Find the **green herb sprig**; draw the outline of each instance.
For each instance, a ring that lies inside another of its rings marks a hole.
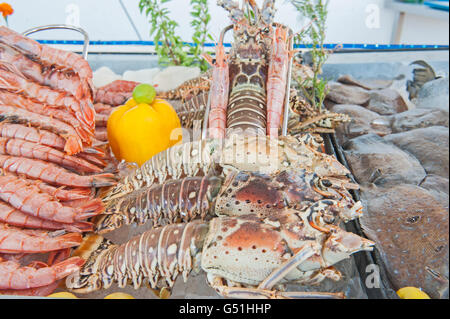
[[[208,31],[208,27],[211,20],[211,16],[209,13],[208,4],[208,0],[191,0],[192,11],[190,13],[193,18],[190,25],[194,28],[194,33],[192,37],[193,42],[195,45],[191,47],[189,52],[192,57],[192,63],[194,64],[198,63],[202,71],[206,71],[208,67],[207,63],[201,56],[202,53],[205,52],[205,44],[208,39],[214,42],[214,39]]]
[[[330,51],[324,48],[324,44],[326,35],[326,23],[328,12],[328,4],[329,0],[291,0],[292,3],[300,13],[302,15],[310,20],[310,24],[294,38],[296,44],[304,44],[310,47],[312,59],[312,67],[314,74],[314,78],[303,80],[302,87],[304,94],[315,108],[322,109],[323,102],[327,94],[327,80],[318,77],[322,72],[322,67],[329,57]],[[311,89],[306,89],[307,86]]]

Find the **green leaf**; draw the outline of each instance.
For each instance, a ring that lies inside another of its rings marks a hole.
[[[199,65],[203,71],[208,66],[201,56],[206,39],[210,39],[214,41],[212,37],[208,32],[208,26],[211,19],[209,12],[207,0],[190,0],[191,9],[190,13],[192,18],[190,24],[194,30],[192,39],[193,45],[186,44],[177,34],[178,22],[170,17],[170,10],[164,5],[170,2],[170,0],[140,0],[139,5],[140,12],[145,14],[148,18],[151,25],[150,29],[150,33],[155,43],[155,50],[159,58],[158,62],[162,65],[175,65],[179,64],[186,65]]]

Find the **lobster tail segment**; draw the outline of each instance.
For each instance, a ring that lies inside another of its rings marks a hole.
[[[73,274],[66,279],[66,287],[77,293],[89,293],[103,288],[108,289],[113,282],[117,282],[119,287],[124,288],[130,281],[137,290],[146,278],[152,288],[159,288],[172,287],[180,273],[186,281],[191,270],[198,271],[204,242],[209,229],[208,225],[199,221],[190,223],[169,225],[148,231],[124,244],[119,246],[97,235],[87,236],[75,254],[86,260],[85,266],[78,272]]]
[[[76,293],[87,293],[98,290],[102,287],[102,277],[98,272],[102,262],[102,257],[111,248],[116,246],[112,242],[98,235],[89,235],[84,238],[82,243],[73,254],[73,256],[78,256],[86,261],[81,270],[70,275],[66,280],[66,286]]]
[[[211,177],[188,177],[177,180],[169,180],[163,183],[140,189],[120,197],[105,202],[106,208],[105,214],[97,220],[97,232],[104,233],[114,230],[125,224],[129,225],[133,223],[142,224],[146,223],[150,220],[155,228],[170,223],[174,223],[180,220],[184,222],[189,222],[199,218],[204,219],[213,214],[215,201],[217,197],[223,182],[221,178],[213,176]]]
[[[126,219],[125,221],[126,215],[124,214],[106,214],[98,216],[95,220],[95,232],[99,234],[105,234],[120,228],[124,225],[126,224]]]

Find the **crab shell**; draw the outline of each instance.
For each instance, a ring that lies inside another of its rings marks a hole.
[[[305,246],[310,246],[315,252],[310,258],[288,273],[284,278],[283,282],[306,282],[312,274],[325,269],[347,258],[352,254],[358,251],[372,249],[373,243],[352,233],[348,233],[337,227],[327,234],[312,228],[300,217],[289,212],[284,216],[262,220],[255,215],[243,216],[238,218],[230,217],[215,218],[211,221],[208,235],[205,241],[201,263],[203,270],[211,276],[218,276],[232,282],[248,285],[256,286],[266,279],[270,274]]]

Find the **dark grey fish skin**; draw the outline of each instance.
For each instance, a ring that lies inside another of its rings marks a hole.
[[[449,225],[448,218],[448,213],[436,199],[426,190],[417,186],[403,184],[389,188],[382,188],[374,187],[363,189],[363,203],[367,210],[361,219],[361,224],[366,235],[372,240],[376,242],[376,247],[380,253],[390,281],[395,290],[408,286],[420,287],[433,298],[448,298]]]
[[[374,134],[368,134],[352,139],[343,145],[349,165],[357,181],[362,185],[374,184],[385,187],[403,183],[417,185],[421,183],[426,176],[426,172],[418,160],[413,156],[394,145],[385,141],[384,139]]]

